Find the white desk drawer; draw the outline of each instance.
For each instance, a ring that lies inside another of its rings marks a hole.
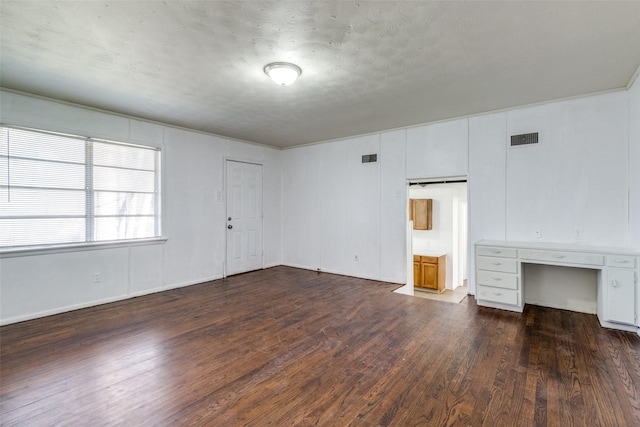
[[[514,290],[490,287],[486,286],[478,285],[477,288],[477,298],[481,300],[514,305],[518,305],[518,291]]]
[[[477,281],[478,285],[483,285],[502,288],[511,289],[518,289],[518,276],[514,274],[490,271],[478,270],[477,275]]]
[[[612,266],[626,268],[635,268],[636,264],[636,257],[632,256],[614,255],[608,255],[607,258],[607,265]]]
[[[512,258],[516,258],[517,250],[512,248],[499,247],[481,246],[477,246],[476,249],[477,255],[486,256],[499,257]]]
[[[483,270],[503,272],[510,273],[517,273],[517,263],[516,259],[512,259],[492,257],[478,256],[476,261],[478,269]]]
[[[550,262],[556,262],[570,264],[590,265],[597,266],[604,266],[604,256],[597,254],[571,252],[557,251],[532,250],[523,249],[518,253],[521,260],[541,261]]]

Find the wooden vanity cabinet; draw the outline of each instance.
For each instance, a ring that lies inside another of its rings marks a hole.
[[[416,287],[435,291],[439,293],[444,291],[445,287],[446,269],[446,254],[438,257],[430,256],[413,255],[414,273],[414,286]]]
[[[410,199],[410,220],[413,221],[413,229],[418,230],[432,230],[432,199]]]

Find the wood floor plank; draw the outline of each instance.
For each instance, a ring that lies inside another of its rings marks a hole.
[[[397,285],[290,268],[279,267],[11,325],[0,328],[0,424],[4,426],[87,425],[333,426],[626,426],[640,426],[640,338],[635,334],[601,328],[595,316],[527,305],[522,315],[478,306],[471,296],[458,305],[392,293]]]

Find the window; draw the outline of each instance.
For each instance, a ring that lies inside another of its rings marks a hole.
[[[156,148],[10,127],[0,127],[0,247],[10,247],[150,238],[160,236],[160,178],[159,174],[160,150]]]

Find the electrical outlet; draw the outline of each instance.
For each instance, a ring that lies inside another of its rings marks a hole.
[[[100,272],[96,272],[95,274],[94,272],[94,277],[93,282],[96,283],[100,283],[102,278]]]
[[[535,237],[537,238],[541,238],[542,236],[541,228],[540,227],[536,227],[534,231]]]
[[[358,255],[355,255],[354,257],[354,261],[358,262],[359,260],[359,259]]]
[[[575,239],[578,240],[582,240],[583,236],[583,230],[581,228],[577,228],[575,231]]]

